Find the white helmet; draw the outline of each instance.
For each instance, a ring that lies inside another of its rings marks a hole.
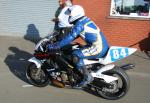
[[[82,7],[78,5],[74,5],[69,8],[69,9],[71,13],[70,12],[69,22],[71,23],[80,18],[86,15],[85,14],[83,7]]]

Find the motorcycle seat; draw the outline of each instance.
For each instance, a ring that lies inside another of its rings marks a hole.
[[[100,59],[101,59],[105,58],[109,50],[109,48],[108,48],[105,54],[100,57],[96,58],[88,58],[88,60],[92,60],[97,61]]]

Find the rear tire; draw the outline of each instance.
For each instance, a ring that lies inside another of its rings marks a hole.
[[[118,78],[120,78],[116,81],[111,82],[113,83],[109,83],[113,85],[113,88],[101,87],[100,88],[102,89],[96,88],[97,93],[102,97],[106,99],[113,100],[119,99],[120,98],[124,96],[125,96],[129,89],[130,85],[130,81],[128,76],[125,71],[119,68],[115,68],[109,71],[107,71],[103,74],[105,74],[113,76],[117,75]],[[120,87],[119,85],[119,81],[120,83],[119,79],[120,81],[121,79],[121,83],[122,83]]]
[[[26,76],[30,83],[35,86],[38,87],[44,87],[48,85],[50,81],[49,82],[48,73],[47,72],[42,69],[41,69],[39,74],[36,76],[37,71],[38,69],[34,63],[30,63],[26,70]]]

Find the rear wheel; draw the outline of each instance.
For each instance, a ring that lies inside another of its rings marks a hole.
[[[34,63],[30,63],[26,71],[26,75],[29,81],[29,82],[35,86],[40,87],[44,87],[48,85],[49,83],[48,73],[46,72],[42,69],[41,68],[39,72],[38,70],[39,70]]]
[[[125,72],[125,71],[119,68],[115,68],[115,69],[105,72],[104,74],[116,77],[119,79],[110,83],[111,86],[109,87],[102,87],[96,88],[97,93],[102,97],[106,99],[114,100],[118,99],[122,97],[128,92],[130,85],[129,77],[128,76]],[[99,79],[99,83],[101,83],[102,80]],[[103,82],[105,82],[104,80]]]

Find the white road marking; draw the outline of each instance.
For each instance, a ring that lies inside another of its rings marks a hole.
[[[30,84],[26,85],[22,85],[23,88],[32,87],[34,85],[28,85]]]

